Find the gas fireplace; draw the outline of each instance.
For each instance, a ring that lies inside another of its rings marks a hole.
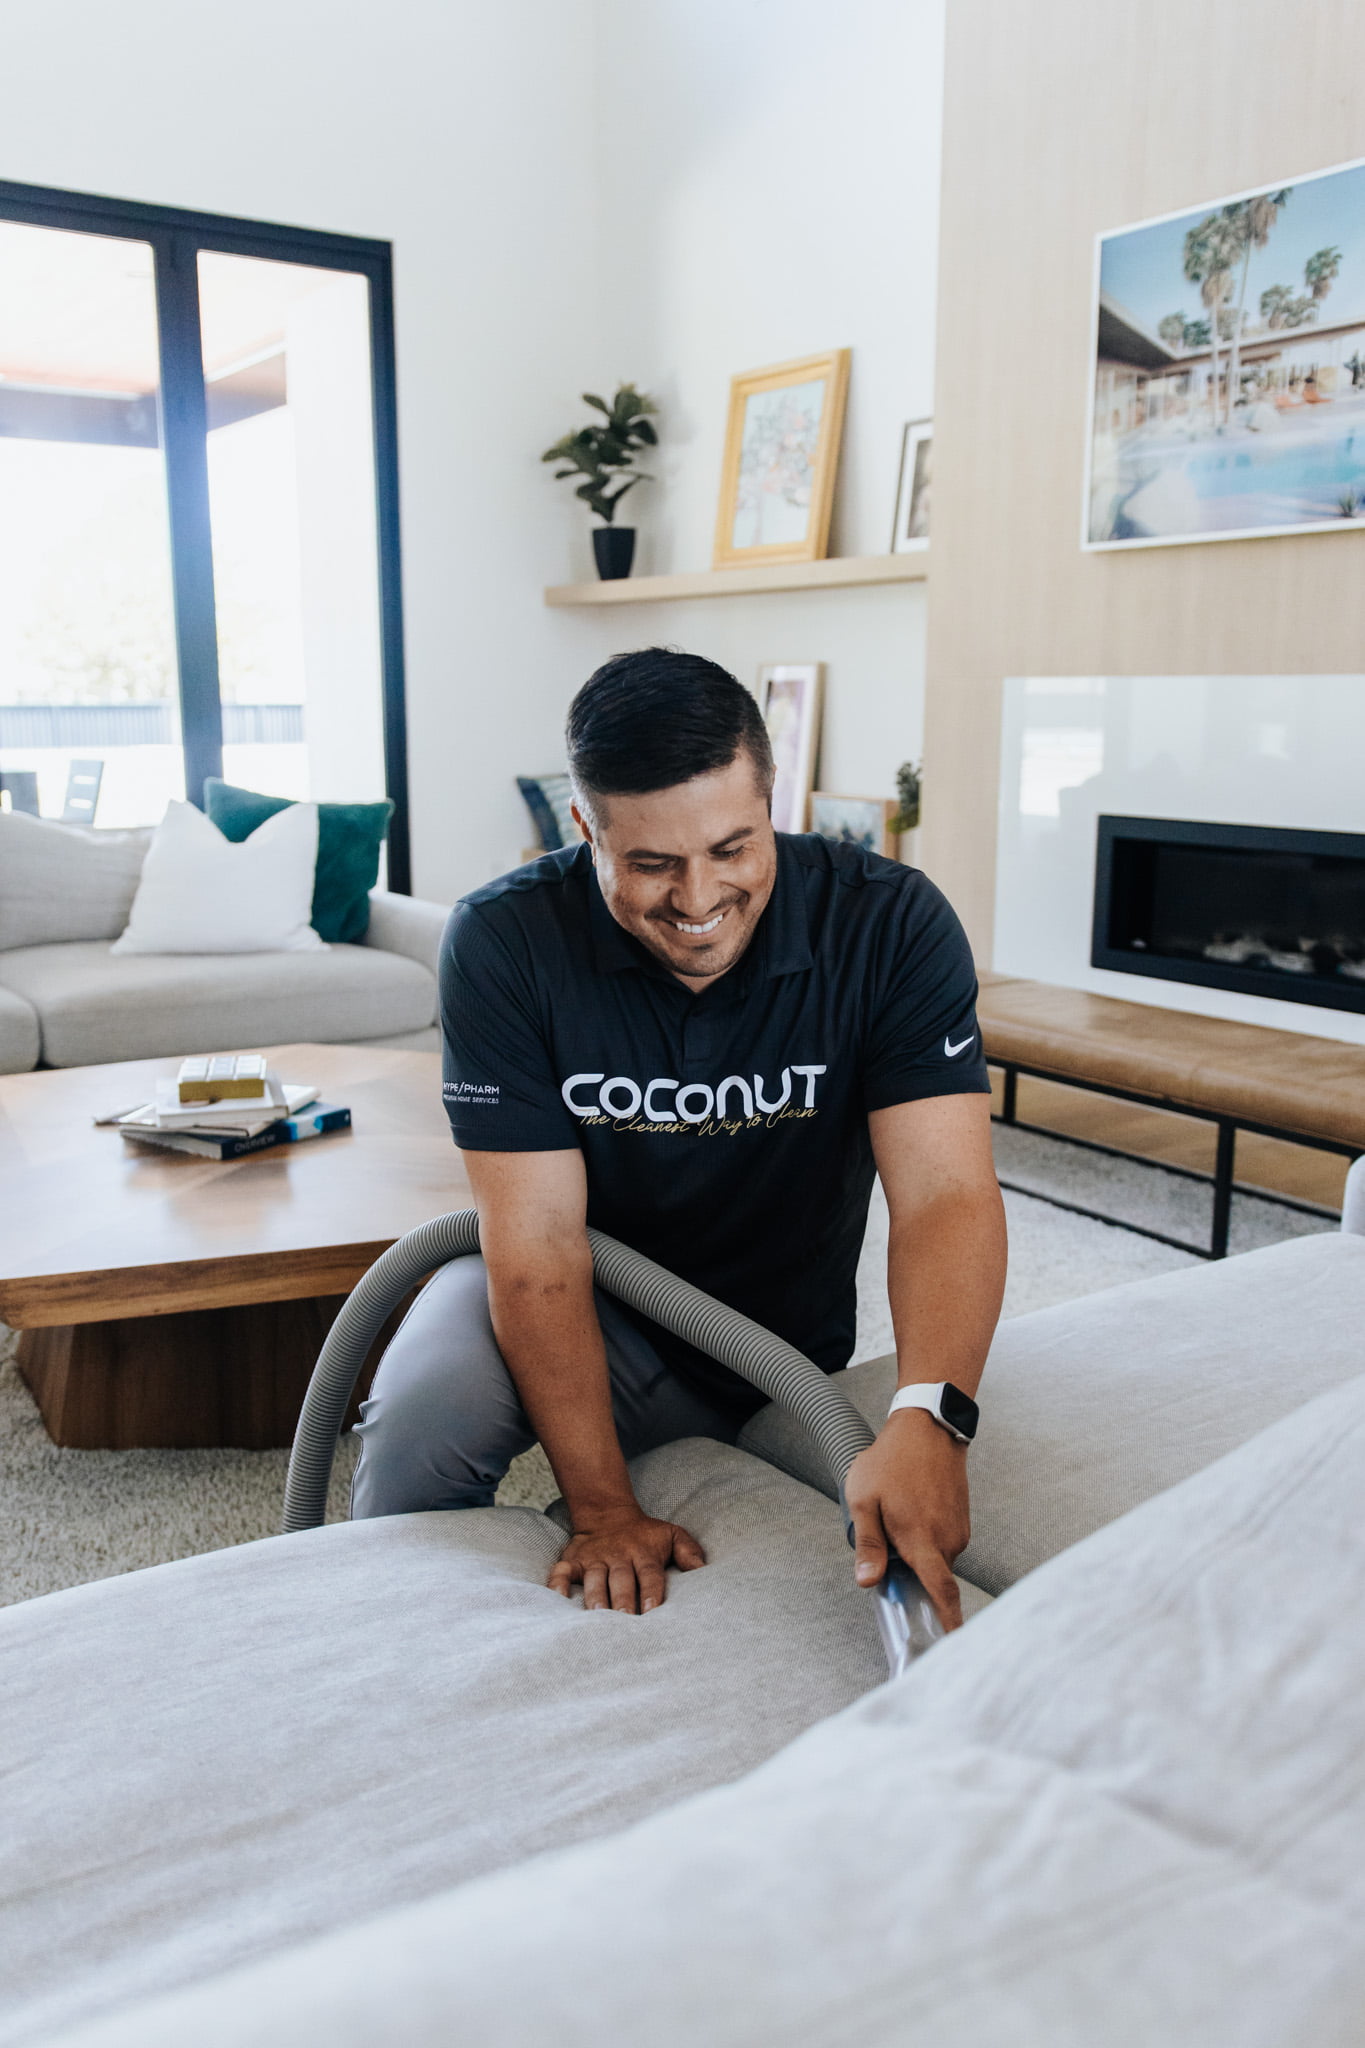
[[[1096,967],[1365,1013],[1365,835],[1100,815],[1098,824],[1092,963]]]

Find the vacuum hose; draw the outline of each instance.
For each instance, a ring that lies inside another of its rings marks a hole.
[[[875,1435],[859,1411],[811,1360],[772,1333],[605,1234],[589,1229],[595,1284],[749,1381],[809,1432],[823,1455],[842,1502],[846,1471]],[[473,1208],[436,1218],[405,1234],[370,1268],[343,1305],[324,1342],[306,1392],[291,1452],[283,1517],[285,1534],[323,1525],[336,1446],[355,1384],[384,1321],[412,1288],[443,1264],[479,1250],[478,1213]],[[878,1620],[893,1676],[942,1632],[919,1582],[897,1558],[878,1590]]]

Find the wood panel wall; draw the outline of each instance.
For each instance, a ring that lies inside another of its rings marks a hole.
[[[1365,0],[949,0],[935,414],[935,501],[927,660],[925,864],[960,909],[983,964],[991,960],[1001,680],[1012,674],[1365,672],[1365,530],[1088,555],[1079,548],[1090,361],[1093,239],[1096,232],[1365,155]]]

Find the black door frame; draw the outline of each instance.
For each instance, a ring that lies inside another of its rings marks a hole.
[[[222,742],[206,455],[206,411],[199,327],[197,256],[201,249],[356,272],[367,279],[370,317],[382,698],[386,792],[395,805],[388,840],[388,888],[409,894],[411,885],[403,631],[401,602],[396,380],[391,243],[375,240],[0,181],[0,219],[147,242],[154,252],[160,359],[160,415],[169,522],[172,584],[187,796],[200,803],[205,776],[222,774]]]

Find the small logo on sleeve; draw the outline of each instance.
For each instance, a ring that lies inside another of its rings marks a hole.
[[[447,1104],[462,1107],[498,1107],[500,1098],[500,1084],[457,1081],[448,1081],[443,1084],[443,1099]]]
[[[953,1059],[973,1043],[976,1035],[974,1031],[956,1045],[952,1043],[950,1037],[945,1037],[944,1048],[945,1057]]]

